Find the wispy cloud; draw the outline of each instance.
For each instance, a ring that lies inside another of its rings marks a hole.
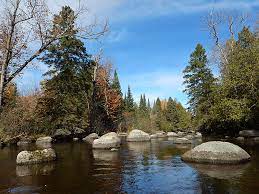
[[[183,85],[183,79],[182,74],[181,72],[160,70],[161,71],[156,71],[137,74],[125,76],[123,76],[123,80],[122,82],[124,91],[126,91],[127,87],[127,83],[128,84],[132,87],[133,95],[134,93],[134,98],[138,101],[141,94],[145,94],[151,101],[153,101],[158,97],[162,98],[163,99],[170,97],[170,96],[174,98],[181,98],[181,101],[184,105],[186,102],[185,96],[182,95]],[[178,95],[180,94],[181,96]]]
[[[80,0],[81,4],[87,7],[90,15],[94,15],[103,18],[108,18],[112,22],[129,20],[136,19],[142,19],[146,17],[153,17],[174,14],[180,14],[185,13],[185,14],[198,12],[209,11],[212,9],[237,10],[248,11],[254,8],[259,8],[259,0],[220,0],[216,1],[210,0],[197,0],[193,1],[187,0],[183,0],[179,1],[175,0],[140,0],[142,1],[134,0],[84,0]],[[51,7],[56,10],[65,4],[72,6],[74,8],[78,7],[80,1],[70,0],[48,0]]]

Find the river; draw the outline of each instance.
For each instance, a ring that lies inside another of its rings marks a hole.
[[[180,145],[174,144],[172,140],[162,139],[144,143],[123,143],[119,151],[113,152],[109,151],[93,150],[85,143],[68,143],[54,144],[53,147],[56,151],[59,159],[55,162],[38,165],[20,166],[16,166],[15,160],[18,152],[25,149],[34,150],[35,146],[30,146],[26,148],[18,147],[6,147],[0,150],[0,193],[46,193],[50,194],[63,193],[73,193],[77,194],[84,193],[170,193],[178,194],[193,193],[242,193],[246,194],[259,193],[259,145],[247,146],[249,145],[241,145],[252,157],[251,162],[243,165],[206,165],[188,164],[180,160],[180,155],[192,148],[196,144],[190,145]]]

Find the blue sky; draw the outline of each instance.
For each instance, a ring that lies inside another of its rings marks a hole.
[[[217,0],[197,0],[193,1],[187,0],[178,1],[170,0],[81,0],[81,4],[87,6],[89,10],[88,15],[83,16],[80,22],[85,23],[89,22],[96,17],[100,21],[109,20],[110,28],[110,32],[100,42],[86,42],[86,46],[90,53],[95,53],[102,49],[105,57],[112,61],[119,74],[120,81],[122,86],[123,92],[127,91],[127,86],[130,85],[135,98],[138,101],[140,94],[145,93],[148,98],[152,101],[157,97],[164,98],[172,97],[176,98],[185,105],[187,101],[186,95],[182,92],[183,88],[182,81],[182,71],[188,63],[190,54],[198,43],[203,44],[210,54],[213,43],[204,27],[203,18],[212,10],[218,10],[231,11],[236,10],[248,13],[253,16],[259,9],[259,0]],[[23,90],[33,89],[38,86],[46,67],[38,64],[37,68],[30,68],[26,70],[22,77],[18,79],[18,85]],[[50,0],[52,12],[57,11],[61,5],[67,4],[75,8],[78,6],[78,1],[68,0]]]

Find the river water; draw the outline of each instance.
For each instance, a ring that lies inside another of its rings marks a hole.
[[[177,194],[194,193],[242,193],[246,194],[259,193],[259,146],[255,145],[251,146],[241,145],[245,150],[251,154],[252,158],[251,162],[243,165],[200,165],[188,164],[180,160],[180,155],[195,146],[196,142],[192,145],[175,145],[171,139],[162,139],[144,143],[124,143],[119,151],[115,152],[107,151],[93,150],[85,143],[70,143],[58,144],[52,145],[58,155],[58,161],[39,165],[21,166],[16,166],[15,159],[20,150],[28,149],[33,150],[35,146],[29,146],[28,148],[14,147],[7,147],[0,150],[0,193],[46,193],[50,194],[59,193],[73,193],[77,194],[84,193],[169,193]]]

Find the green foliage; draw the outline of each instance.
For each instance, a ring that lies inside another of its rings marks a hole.
[[[125,95],[124,103],[125,107],[124,108],[126,112],[133,112],[135,110],[134,107],[134,101],[131,91],[130,86],[128,86],[128,89],[126,97]]]
[[[207,133],[226,134],[233,135],[242,129],[258,129],[259,125],[258,120],[259,106],[258,102],[259,96],[259,41],[255,33],[253,33],[245,26],[238,35],[238,39],[236,40],[232,39],[226,42],[227,62],[225,60],[221,62],[221,73],[217,85],[213,79],[211,73],[205,65],[207,61],[206,59],[204,50],[197,46],[195,52],[191,54],[190,66],[186,67],[184,72],[185,74],[186,91],[190,99],[189,104],[195,115],[196,126],[200,129]]]
[[[189,64],[185,69],[183,72],[184,74],[184,80],[185,78],[184,84],[186,85],[186,89],[183,91],[187,93],[187,94],[189,98],[189,102],[190,109],[193,113],[195,116],[198,112],[199,108],[201,112],[206,114],[206,112],[211,103],[210,98],[210,96],[212,92],[212,88],[214,84],[215,80],[210,70],[207,66],[208,61],[207,58],[205,49],[203,48],[201,44],[197,44],[195,51],[191,54]]]
[[[41,59],[45,63],[50,66],[50,70],[45,74],[51,77],[43,82],[43,95],[38,104],[39,114],[43,119],[43,123],[47,125],[46,127],[57,128],[66,128],[70,129],[76,127],[86,128],[88,126],[89,102],[89,94],[92,84],[92,78],[91,74],[92,70],[92,63],[82,41],[76,37],[77,35],[77,30],[74,26],[76,17],[75,18],[74,11],[68,6],[62,8],[62,10],[59,15],[55,15],[53,22],[53,33],[56,31],[65,31],[70,33],[58,40],[54,45],[50,46],[45,54]]]
[[[115,69],[113,79],[111,86],[112,89],[114,89],[122,96],[121,86],[120,83],[117,71]]]

